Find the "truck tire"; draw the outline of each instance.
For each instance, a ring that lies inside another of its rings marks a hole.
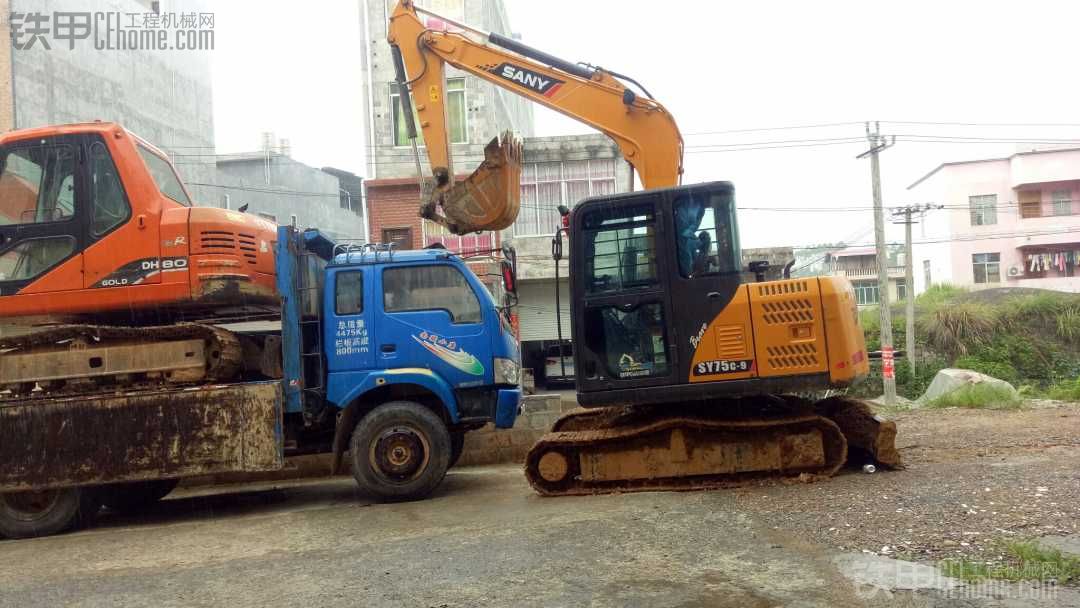
[[[450,432],[451,452],[449,464],[449,468],[453,468],[457,463],[463,452],[465,437],[465,431]]]
[[[119,512],[133,512],[149,506],[159,501],[173,491],[179,483],[180,479],[162,479],[156,480],[116,484],[101,487],[97,489],[99,500],[108,509]]]
[[[0,494],[0,536],[13,539],[28,538],[52,535],[89,524],[100,508],[94,489],[72,488],[63,488],[36,492],[24,492]]]
[[[450,465],[451,453],[450,433],[439,416],[421,404],[405,401],[395,401],[380,405],[366,415],[357,423],[352,436],[350,447],[353,475],[361,489],[382,500],[391,501],[405,501],[425,498],[435,489],[445,476]]]

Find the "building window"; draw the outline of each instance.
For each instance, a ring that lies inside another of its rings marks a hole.
[[[997,195],[979,195],[969,197],[969,201],[971,221],[971,225],[975,226],[988,225],[992,225],[997,223]]]
[[[978,284],[995,283],[1001,283],[1000,270],[1000,253],[983,253],[981,254],[973,254],[973,267],[974,283]]]
[[[926,289],[929,289],[932,284],[931,264],[931,260],[923,260],[923,267],[925,286]]]
[[[407,250],[412,249],[412,232],[410,227],[403,227],[401,228],[386,228],[382,230],[382,244],[393,244],[393,250]]]
[[[896,285],[897,301],[902,301],[906,300],[907,295],[906,284],[899,281]]]
[[[465,78],[455,78],[446,80],[446,108],[448,120],[447,130],[450,142],[456,144],[467,143],[468,139],[465,82]],[[392,126],[395,146],[406,146],[410,144],[397,84],[390,83],[390,94],[392,113]],[[417,145],[424,145],[423,137],[419,125],[414,102],[413,106],[414,116],[414,123],[417,127]]]
[[[1072,207],[1071,192],[1068,190],[1061,190],[1052,192],[1053,209],[1056,216],[1072,215]]]
[[[879,289],[877,281],[862,281],[853,283],[857,305],[870,305],[879,303]]]
[[[561,221],[557,209],[561,203],[571,207],[587,197],[616,193],[615,179],[616,159],[593,159],[588,160],[524,164],[521,179],[521,209],[513,228],[515,236],[552,234]]]

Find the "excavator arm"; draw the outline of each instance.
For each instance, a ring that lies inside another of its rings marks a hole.
[[[521,147],[508,133],[487,145],[483,163],[468,179],[455,184],[447,115],[445,68],[447,64],[592,126],[615,141],[627,161],[637,170],[646,189],[679,185],[682,172],[683,140],[672,115],[658,102],[635,93],[610,72],[565,61],[495,33],[487,33],[415,7],[413,0],[399,0],[390,20],[388,38],[392,48],[406,123],[411,137],[415,136],[409,97],[409,90],[430,161],[434,187],[422,202],[421,215],[443,225],[456,234],[482,230],[498,230],[508,227],[516,218],[520,195]],[[454,32],[429,29],[417,13],[425,13],[461,30]]]

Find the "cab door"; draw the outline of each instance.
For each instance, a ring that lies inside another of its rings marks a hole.
[[[679,368],[679,383],[690,383],[745,379],[756,375],[749,296],[741,280],[741,258],[733,186],[727,182],[716,182],[666,190],[664,206],[673,237],[668,244],[668,255],[676,262],[669,276],[669,290],[679,312],[673,319],[676,334],[680,337],[676,347],[684,364]]]
[[[438,374],[456,389],[493,383],[490,337],[484,331],[484,312],[474,288],[458,265],[445,262],[388,266],[380,269],[381,299],[377,357],[382,368],[424,367]]]
[[[588,200],[574,210],[571,220],[573,319],[572,327],[576,378],[579,393],[651,387],[672,384],[676,376],[678,351],[674,347],[673,319],[682,315],[681,303],[670,298],[667,288],[667,278],[672,272],[670,255],[663,255],[670,239],[662,210],[662,194],[655,191]]]
[[[374,328],[372,322],[371,291],[364,282],[371,282],[372,272],[369,268],[343,267],[330,273],[327,293],[333,295],[323,304],[329,309],[324,313],[323,341],[326,346],[328,372],[376,370],[373,342]]]
[[[86,219],[85,150],[82,136],[59,136],[11,144],[0,150],[0,295],[5,296],[76,289],[82,286],[82,253],[86,245]],[[13,311],[8,304],[4,311]]]

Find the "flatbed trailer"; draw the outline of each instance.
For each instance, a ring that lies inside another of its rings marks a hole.
[[[513,426],[520,402],[519,354],[506,311],[497,307],[488,290],[460,259],[445,251],[406,252],[335,245],[316,231],[280,227],[276,249],[277,281],[282,303],[280,330],[282,379],[189,386],[159,386],[119,392],[106,391],[55,398],[15,397],[0,401],[0,536],[23,537],[53,534],[88,522],[103,504],[114,509],[135,509],[164,497],[182,478],[212,474],[274,471],[283,468],[288,453],[332,453],[335,473],[347,454],[360,487],[378,498],[396,500],[424,498],[438,485],[459,454],[465,433],[490,422],[502,428]]]

